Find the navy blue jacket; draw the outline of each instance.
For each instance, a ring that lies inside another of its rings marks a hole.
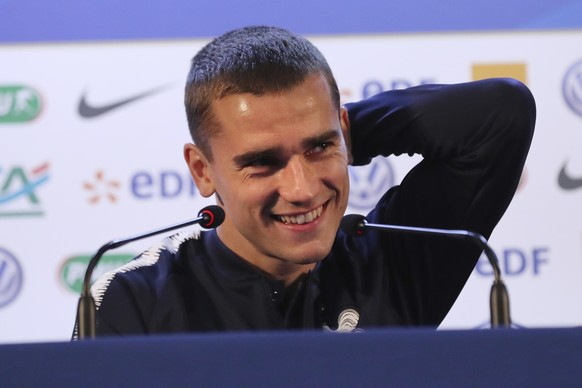
[[[431,237],[370,233],[363,237],[350,237],[339,231],[330,254],[310,272],[288,287],[262,273],[232,252],[220,240],[214,230],[200,235],[182,233],[171,237],[138,257],[115,273],[107,274],[94,285],[92,291],[98,305],[97,320],[97,335],[139,334],[202,331],[295,329],[328,329],[346,331],[383,326],[438,326],[455,301],[480,256],[481,250],[468,242]],[[516,80],[492,79],[455,85],[426,85],[403,90],[385,92],[363,101],[347,105],[351,126],[352,151],[355,165],[366,164],[377,155],[422,154],[423,160],[411,170],[400,184],[387,192],[368,216],[370,222],[452,229],[467,229],[488,237],[508,206],[516,189],[532,138],[535,119],[535,103],[529,90]]]

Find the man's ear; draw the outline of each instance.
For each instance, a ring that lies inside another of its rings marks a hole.
[[[348,164],[352,164],[353,160],[351,149],[351,145],[350,124],[349,119],[348,112],[346,108],[342,106],[340,109],[340,122],[343,136],[346,144],[347,150],[348,160]]]
[[[214,194],[215,190],[213,179],[211,174],[209,161],[199,147],[191,143],[184,144],[184,158],[188,166],[191,175],[200,193],[204,197],[209,197]]]

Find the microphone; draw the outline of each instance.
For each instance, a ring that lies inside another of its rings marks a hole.
[[[340,228],[349,235],[356,236],[362,236],[366,233],[367,229],[375,229],[386,231],[401,233],[432,235],[440,235],[453,238],[462,238],[467,239],[475,243],[483,250],[493,269],[494,275],[494,282],[491,288],[490,301],[490,320],[492,328],[510,327],[511,325],[509,306],[509,298],[507,290],[501,278],[501,273],[497,256],[488,244],[486,239],[480,234],[466,230],[455,230],[415,227],[398,225],[378,224],[369,223],[364,216],[356,214],[351,214],[343,217],[340,224]]]
[[[197,218],[185,222],[131,237],[112,241],[102,245],[89,262],[85,273],[82,286],[82,290],[78,304],[77,315],[78,339],[94,338],[96,331],[96,309],[95,302],[90,291],[92,273],[103,254],[109,250],[117,248],[134,241],[144,239],[159,234],[191,225],[198,224],[203,228],[210,229],[218,227],[225,220],[225,213],[223,209],[216,205],[210,205],[200,210]]]

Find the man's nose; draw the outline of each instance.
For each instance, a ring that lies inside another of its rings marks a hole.
[[[317,188],[317,182],[315,172],[312,166],[307,165],[306,161],[299,158],[292,158],[281,171],[279,186],[279,193],[282,198],[291,203],[304,204],[309,202],[315,197]]]

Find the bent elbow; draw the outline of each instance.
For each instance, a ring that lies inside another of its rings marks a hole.
[[[503,113],[510,121],[509,127],[512,129],[512,135],[529,144],[533,136],[536,118],[536,105],[534,97],[529,88],[519,80],[511,78],[496,78],[489,80],[492,90],[492,99],[494,97]]]

